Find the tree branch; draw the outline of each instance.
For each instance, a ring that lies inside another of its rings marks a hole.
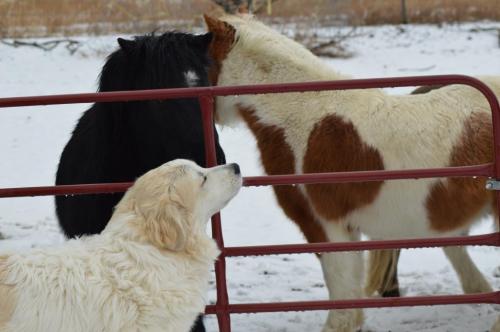
[[[45,51],[50,51],[54,49],[61,44],[65,44],[65,47],[69,52],[72,56],[80,47],[82,42],[70,39],[63,39],[53,40],[42,42],[38,42],[36,41],[32,42],[28,42],[19,40],[15,40],[9,41],[2,39],[0,41],[2,44],[17,48],[17,47],[26,46],[33,47],[41,49]]]

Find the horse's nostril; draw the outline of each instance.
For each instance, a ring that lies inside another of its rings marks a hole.
[[[239,175],[240,174],[241,174],[240,168],[238,164],[233,163],[232,166],[235,174]]]

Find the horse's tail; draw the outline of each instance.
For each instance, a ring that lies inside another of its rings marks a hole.
[[[369,296],[378,291],[380,295],[383,295],[384,297],[399,296],[399,287],[397,279],[397,266],[400,250],[375,250],[370,251],[369,258],[367,278],[365,288],[365,293]]]

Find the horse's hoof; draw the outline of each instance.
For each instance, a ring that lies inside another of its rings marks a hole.
[[[400,297],[400,292],[398,288],[390,290],[389,290],[382,293],[382,297]]]
[[[362,309],[351,309],[349,310],[330,311],[326,322],[324,328],[323,326],[322,332],[356,332],[360,329],[363,324],[364,318]]]

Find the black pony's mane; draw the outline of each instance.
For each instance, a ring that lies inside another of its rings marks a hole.
[[[162,88],[183,87],[187,86],[185,74],[188,70],[194,72],[198,78],[197,85],[202,86],[208,85],[207,70],[210,63],[206,50],[211,38],[211,34],[195,35],[172,31],[158,35],[154,33],[142,36],[136,36],[133,40],[117,39],[120,47],[108,57],[99,78],[99,92],[112,91],[148,89]]]

